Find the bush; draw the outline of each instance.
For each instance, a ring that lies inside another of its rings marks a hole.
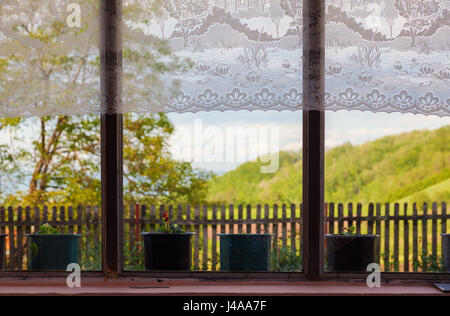
[[[440,258],[435,255],[426,255],[422,254],[419,260],[415,260],[413,263],[415,269],[417,269],[422,272],[424,272],[441,273],[446,272],[445,264],[444,263],[443,258]]]
[[[298,272],[302,270],[302,256],[295,253],[288,247],[277,247],[277,249],[272,249],[271,262],[271,270],[275,272]]]

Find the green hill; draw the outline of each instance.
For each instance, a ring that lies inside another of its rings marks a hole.
[[[385,137],[357,146],[347,143],[329,150],[326,154],[325,197],[328,202],[381,202],[414,201],[419,203],[433,201],[450,201],[450,125],[437,130],[429,131],[418,131]],[[302,182],[302,167],[301,154],[297,152],[280,152],[280,169],[274,174],[264,174],[260,172],[261,163],[245,163],[234,170],[211,180],[208,198],[209,202],[254,204],[261,203],[301,203]]]

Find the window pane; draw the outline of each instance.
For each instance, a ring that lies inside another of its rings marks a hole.
[[[125,270],[168,270],[177,268],[168,262],[159,263],[156,259],[172,255],[182,256],[176,249],[163,242],[162,253],[158,253],[159,244],[154,233],[141,236],[141,232],[152,233],[165,228],[165,211],[169,218],[168,225],[177,224],[183,231],[195,233],[190,237],[190,260],[180,270],[207,271],[259,271],[298,272],[302,270],[300,242],[300,205],[302,201],[301,112],[257,112],[217,112],[190,114],[127,115],[125,122],[124,157],[125,175],[124,187],[125,208]],[[234,248],[242,252],[239,256],[233,252]],[[145,255],[150,262],[145,266]],[[178,257],[175,262],[184,261]]]
[[[1,119],[0,144],[2,148],[0,176],[0,234],[6,234],[4,249],[0,250],[6,257],[6,270],[65,270],[68,263],[79,263],[84,270],[101,269],[100,164],[100,121],[97,115],[89,116],[68,116],[33,118]],[[53,233],[66,236],[26,236],[39,232],[45,235]],[[72,234],[81,234],[81,236],[67,236]],[[52,227],[42,227],[47,223]]]
[[[363,273],[370,262],[379,263],[382,271],[409,272],[443,272],[448,268],[444,263],[444,258],[448,258],[448,247],[445,251],[445,241],[447,237],[440,235],[450,229],[450,221],[448,217],[448,204],[450,200],[450,141],[449,136],[450,118],[427,117],[408,114],[377,114],[355,111],[341,112],[327,113],[326,143],[327,145],[325,195],[328,217],[326,233],[335,235],[326,237],[326,271],[351,271],[356,268]],[[366,235],[378,235],[379,252],[370,249],[374,238]],[[379,259],[370,257],[379,253]]]
[[[154,233],[157,229],[170,229],[170,223],[179,224],[184,231],[196,233],[191,236],[192,260],[184,270],[205,270],[232,269],[221,262],[226,255],[220,256],[220,247],[235,242],[220,233],[245,233],[260,234],[237,242],[248,246],[250,241],[260,244],[260,254],[252,257],[257,266],[240,266],[241,270],[271,270],[270,255],[276,262],[272,265],[275,270],[301,270],[299,225],[291,225],[291,213],[300,223],[301,181],[301,116],[298,112],[302,105],[302,49],[301,45],[302,5],[300,1],[163,0],[159,1],[124,1],[124,111],[155,114],[126,115],[125,124],[125,177],[124,181],[125,213],[125,269],[145,269],[143,237],[153,246],[155,235],[140,236],[141,232]],[[164,262],[158,266],[147,267],[147,270],[169,269],[171,264]],[[295,151],[279,154],[278,142]],[[163,254],[174,253],[171,247],[164,244]],[[270,242],[271,236],[262,236],[264,232],[280,234]],[[164,224],[165,211],[170,220],[167,228]],[[162,255],[149,255],[148,260],[165,257]],[[273,156],[256,159],[268,153],[277,154]],[[289,110],[294,112],[279,113],[273,110]],[[283,131],[293,128],[291,135]],[[238,110],[256,110],[251,113]],[[232,255],[239,260],[242,255]],[[166,116],[158,112],[171,113]]]
[[[100,87],[98,41],[98,1],[35,0],[2,0],[0,4],[0,161],[0,234],[8,235],[0,237],[0,261],[6,264],[2,267],[8,270],[66,270],[69,263],[79,263],[83,270],[101,269],[100,161],[100,120],[97,114],[86,114],[99,112],[99,93]]]

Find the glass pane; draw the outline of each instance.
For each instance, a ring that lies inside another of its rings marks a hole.
[[[302,201],[302,164],[301,160],[302,116],[300,112],[257,112],[217,112],[190,114],[127,115],[125,122],[124,158],[125,174],[125,221],[124,234],[125,270],[136,270],[249,271],[301,272],[302,262],[300,243],[300,205]],[[180,247],[170,246],[175,234],[155,234],[155,232],[166,232],[166,225],[172,224],[193,235],[179,234],[184,240],[185,253],[178,251]],[[165,221],[165,211],[170,221]]]
[[[6,234],[2,239],[1,256],[6,255],[4,269],[9,270],[65,270],[69,263],[79,263],[84,270],[101,270],[100,166],[100,121],[97,115],[90,116],[66,116],[33,118],[1,119],[0,144],[2,148],[0,174],[0,234]]]
[[[0,269],[15,270],[66,270],[68,263],[79,263],[84,270],[101,269],[100,160],[100,120],[97,114],[86,114],[99,112],[99,98],[98,1],[40,0],[1,0],[0,6],[0,225],[0,245]]]
[[[302,101],[301,48],[302,1],[164,0],[160,1],[124,1],[124,111],[155,114],[125,115],[125,189],[125,269],[165,270],[178,268],[173,262],[180,262],[182,270],[207,271],[232,268],[224,263],[227,254],[220,255],[220,248],[235,242],[247,247],[251,242],[258,244],[259,254],[241,263],[240,270],[301,270],[300,225],[291,225],[291,213],[299,223],[301,195],[301,113],[276,112],[271,110],[300,110]],[[151,234],[159,230],[172,230],[170,224],[177,224],[183,231],[194,233],[190,237],[182,236],[185,257],[191,254],[191,258],[172,260],[174,245],[169,237],[158,241],[159,235]],[[295,152],[277,154],[289,144]],[[163,248],[161,253],[150,253],[151,246]],[[268,152],[277,156],[263,158]],[[277,234],[277,239],[263,234]],[[238,110],[261,110],[250,113]],[[288,136],[284,129],[294,132]],[[243,240],[224,240],[233,237]],[[172,112],[166,116],[158,112]],[[225,233],[235,236],[218,236]],[[233,255],[238,260],[243,255]],[[252,260],[255,265],[246,266]]]
[[[444,272],[450,268],[444,261],[448,257],[448,236],[440,235],[449,231],[450,225],[448,210],[450,199],[450,119],[431,116],[404,114],[387,114],[352,111],[348,112],[341,111],[335,113],[327,112],[326,141],[327,146],[326,165],[325,197],[327,204],[327,216],[325,246],[326,255],[325,272],[365,272],[369,263],[378,263],[382,271],[399,272]]]

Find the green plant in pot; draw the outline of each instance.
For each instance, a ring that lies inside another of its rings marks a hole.
[[[327,264],[328,272],[367,272],[367,266],[372,263],[379,263],[380,253],[380,239],[378,235],[363,234],[357,234],[355,227],[345,228],[343,233],[339,234],[331,234],[325,235]]]
[[[55,228],[48,224],[43,224],[35,234],[27,234],[28,256],[28,269],[34,271],[65,271],[68,265],[74,263],[79,263],[79,243],[81,235],[71,234],[62,234]]]
[[[187,233],[179,226],[172,223],[171,222],[168,212],[166,211],[163,215],[164,224],[163,222],[156,232],[145,232],[141,233],[144,239],[144,255],[145,269],[154,271],[163,270],[168,270],[187,271],[191,269],[191,238],[194,233]]]
[[[219,234],[220,240],[220,267],[221,271],[246,272],[262,272],[270,270],[272,234]]]

